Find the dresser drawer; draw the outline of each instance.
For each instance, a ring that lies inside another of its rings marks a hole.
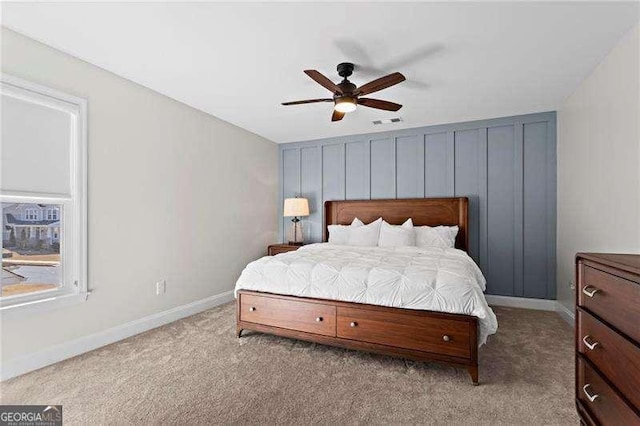
[[[640,425],[640,418],[634,412],[617,394],[594,369],[579,357],[577,360],[577,397],[584,406],[600,424],[609,425]]]
[[[356,308],[337,307],[337,336],[341,338],[356,340],[421,351],[445,354],[462,358],[470,358],[471,354],[470,343],[470,322],[463,320],[435,319],[417,315],[385,312],[381,311]]]
[[[610,328],[587,313],[578,311],[577,315],[578,338],[578,351],[591,361],[628,399],[636,408],[640,409],[640,349]]]
[[[245,294],[241,293],[239,306],[240,312],[240,320],[244,321],[321,335],[336,336],[336,307],[328,304],[304,302],[264,295]]]
[[[640,342],[640,327],[637,322],[640,317],[640,285],[636,283],[585,265],[581,264],[580,286],[578,296],[578,304],[592,312],[635,340]]]

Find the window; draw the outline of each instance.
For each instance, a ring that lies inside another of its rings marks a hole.
[[[58,220],[58,214],[59,208],[55,207],[57,208],[53,208],[47,209],[47,220]]]
[[[25,220],[30,220],[32,221],[37,220],[37,210],[33,209],[26,209],[25,212]]]
[[[49,303],[74,298],[85,299],[87,294],[86,255],[86,101],[69,95],[10,76],[2,75],[0,96],[2,119],[0,154],[0,198],[2,210],[2,273],[0,281],[0,309],[12,309],[38,302]]]

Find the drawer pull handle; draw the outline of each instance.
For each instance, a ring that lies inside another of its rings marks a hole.
[[[585,346],[590,350],[594,350],[599,344],[599,342],[589,343],[588,339],[591,337],[589,335],[585,335],[582,340]]]
[[[321,322],[323,321],[323,317],[317,317],[316,320],[316,322]]]
[[[444,335],[443,338],[443,339],[445,342],[449,342],[451,339],[448,335]]]
[[[591,298],[595,296],[594,295],[600,291],[600,290],[594,287],[590,286],[585,286],[582,291],[585,295]]]
[[[583,386],[583,392],[589,400],[590,402],[594,402],[599,396],[598,394],[590,395],[588,391],[587,390],[591,385],[589,384],[587,384]]]
[[[358,323],[354,321],[355,322],[351,322],[350,325],[350,327],[355,327],[359,324]]]
[[[249,310],[251,312],[255,311],[257,309],[254,307],[250,307]]]

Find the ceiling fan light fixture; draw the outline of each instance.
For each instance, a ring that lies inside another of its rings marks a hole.
[[[340,83],[336,84],[317,70],[304,70],[304,73],[308,75],[311,79],[333,93],[333,98],[311,99],[281,103],[286,106],[324,102],[334,102],[334,110],[331,116],[331,121],[334,122],[342,120],[346,114],[357,110],[357,105],[361,105],[365,107],[388,111],[397,111],[401,109],[403,105],[392,102],[378,99],[363,97],[369,94],[374,93],[403,82],[405,78],[401,73],[397,72],[379,78],[358,87],[347,79],[353,72],[355,66],[351,63],[340,63],[337,68],[339,75],[344,78]]]
[[[357,104],[355,98],[349,97],[343,97],[335,100],[334,110],[343,113],[347,113],[352,112],[356,110]]]

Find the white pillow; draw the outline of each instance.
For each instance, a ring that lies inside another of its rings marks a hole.
[[[355,218],[350,225],[329,225],[328,227],[329,235],[328,242],[332,244],[337,244],[344,245],[348,244],[349,234],[350,229],[357,227],[364,226],[363,222],[358,219],[359,218]]]
[[[358,227],[351,228],[349,234],[348,245],[366,247],[374,247],[378,245],[381,223],[382,225],[382,218],[379,219],[366,225]]]
[[[434,227],[424,226],[414,227],[416,238],[416,247],[428,247],[451,248],[455,248],[455,240],[459,229],[458,226],[440,226]]]
[[[411,217],[401,225],[391,225],[385,221],[382,222],[378,244],[381,247],[397,247],[416,246],[416,237]]]

